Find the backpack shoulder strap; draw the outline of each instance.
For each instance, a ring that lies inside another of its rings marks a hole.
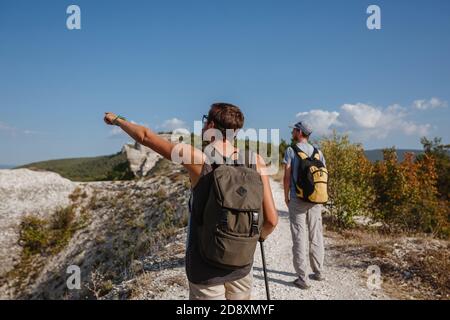
[[[236,165],[237,161],[232,159],[235,153],[236,155],[237,151],[236,150],[232,153],[228,157],[220,154],[221,157],[223,162],[220,164],[216,163],[215,161],[211,161],[211,166],[213,169],[214,170],[218,168],[219,166],[224,165]],[[213,151],[214,153],[218,151],[215,148]]]
[[[299,148],[296,144],[292,144],[291,146],[295,152],[297,156],[298,156],[303,160],[307,159],[309,156]]]
[[[236,166],[244,166],[255,170],[257,169],[256,164],[256,153],[255,153],[248,149],[245,149],[245,151],[239,150],[239,153],[236,149],[229,157],[223,156],[222,155],[223,161],[223,165]],[[211,166],[213,170],[217,169],[222,164],[218,164],[214,162]],[[238,155],[237,159],[233,159],[233,157],[237,152]]]
[[[320,154],[317,148],[315,146],[314,149],[312,156],[310,157],[313,158],[317,160],[320,160]]]

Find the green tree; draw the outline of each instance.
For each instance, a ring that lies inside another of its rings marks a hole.
[[[283,161],[286,150],[289,146],[285,140],[283,139],[281,139],[281,141],[279,145],[279,158],[280,164]]]
[[[450,144],[445,145],[442,143],[442,139],[436,137],[432,140],[428,140],[425,136],[421,140],[425,154],[433,158],[435,162],[436,169],[437,175],[437,187],[441,198],[448,200],[450,200]],[[422,161],[424,157],[423,155],[418,155],[418,161]]]
[[[325,157],[328,171],[329,171],[329,192],[330,200],[327,206],[332,216],[336,218],[339,226],[344,227],[351,227],[354,223],[354,217],[357,215],[365,215],[370,207],[373,200],[373,190],[371,185],[372,165],[365,156],[362,145],[351,143],[347,135],[338,135],[335,131],[332,136],[321,140],[320,145]]]

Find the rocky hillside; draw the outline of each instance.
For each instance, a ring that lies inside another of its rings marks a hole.
[[[165,160],[161,160],[150,170],[148,178],[130,181],[73,183],[52,172],[36,172],[25,169],[0,171],[0,228],[2,236],[0,245],[2,262],[9,258],[9,264],[4,264],[0,278],[0,298],[30,298],[73,299],[98,298],[108,294],[116,283],[121,283],[132,277],[139,268],[142,257],[147,257],[157,254],[160,248],[170,241],[187,222],[188,179],[182,167],[174,165]],[[81,267],[81,280],[82,286],[80,290],[68,290],[66,285],[67,269],[71,264]]]
[[[36,172],[26,169],[18,169],[16,170],[0,170],[0,259],[2,262],[0,266],[0,277],[12,269],[17,262],[21,250],[18,242],[19,238],[19,234],[18,230],[20,222],[23,216],[31,213],[36,216],[44,218],[48,217],[50,213],[57,208],[69,205],[70,201],[68,197],[75,189],[77,184],[63,178],[56,173],[48,172]]]

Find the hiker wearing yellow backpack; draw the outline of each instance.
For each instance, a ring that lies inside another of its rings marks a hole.
[[[289,209],[290,225],[293,243],[293,264],[298,277],[293,283],[301,289],[308,289],[310,286],[308,278],[319,281],[324,280],[323,274],[324,248],[322,221],[322,214],[323,204],[328,201],[327,185],[328,181],[328,174],[322,152],[310,144],[309,139],[313,129],[306,123],[301,121],[291,127],[292,131],[293,144],[287,148],[283,162],[285,166],[284,179],[284,187],[285,201]],[[307,277],[307,259],[308,255],[313,274]],[[309,240],[309,249],[307,245]]]

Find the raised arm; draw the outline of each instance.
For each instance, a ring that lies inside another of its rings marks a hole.
[[[172,151],[175,146],[175,144],[161,137],[148,128],[125,120],[119,118],[115,121],[117,125],[136,141],[141,144],[150,148],[161,155],[166,159],[171,160]],[[111,123],[116,117],[113,113],[106,113],[105,118],[105,122],[110,119]]]
[[[193,185],[195,185],[200,174],[203,161],[203,153],[192,146],[188,144],[175,144],[161,137],[148,128],[117,117],[114,113],[105,113],[104,121],[109,125],[113,125],[113,121],[132,138],[139,143],[150,148],[161,155],[165,158],[172,161],[172,155],[176,153],[180,156],[180,158],[185,160],[182,164],[188,171]]]

